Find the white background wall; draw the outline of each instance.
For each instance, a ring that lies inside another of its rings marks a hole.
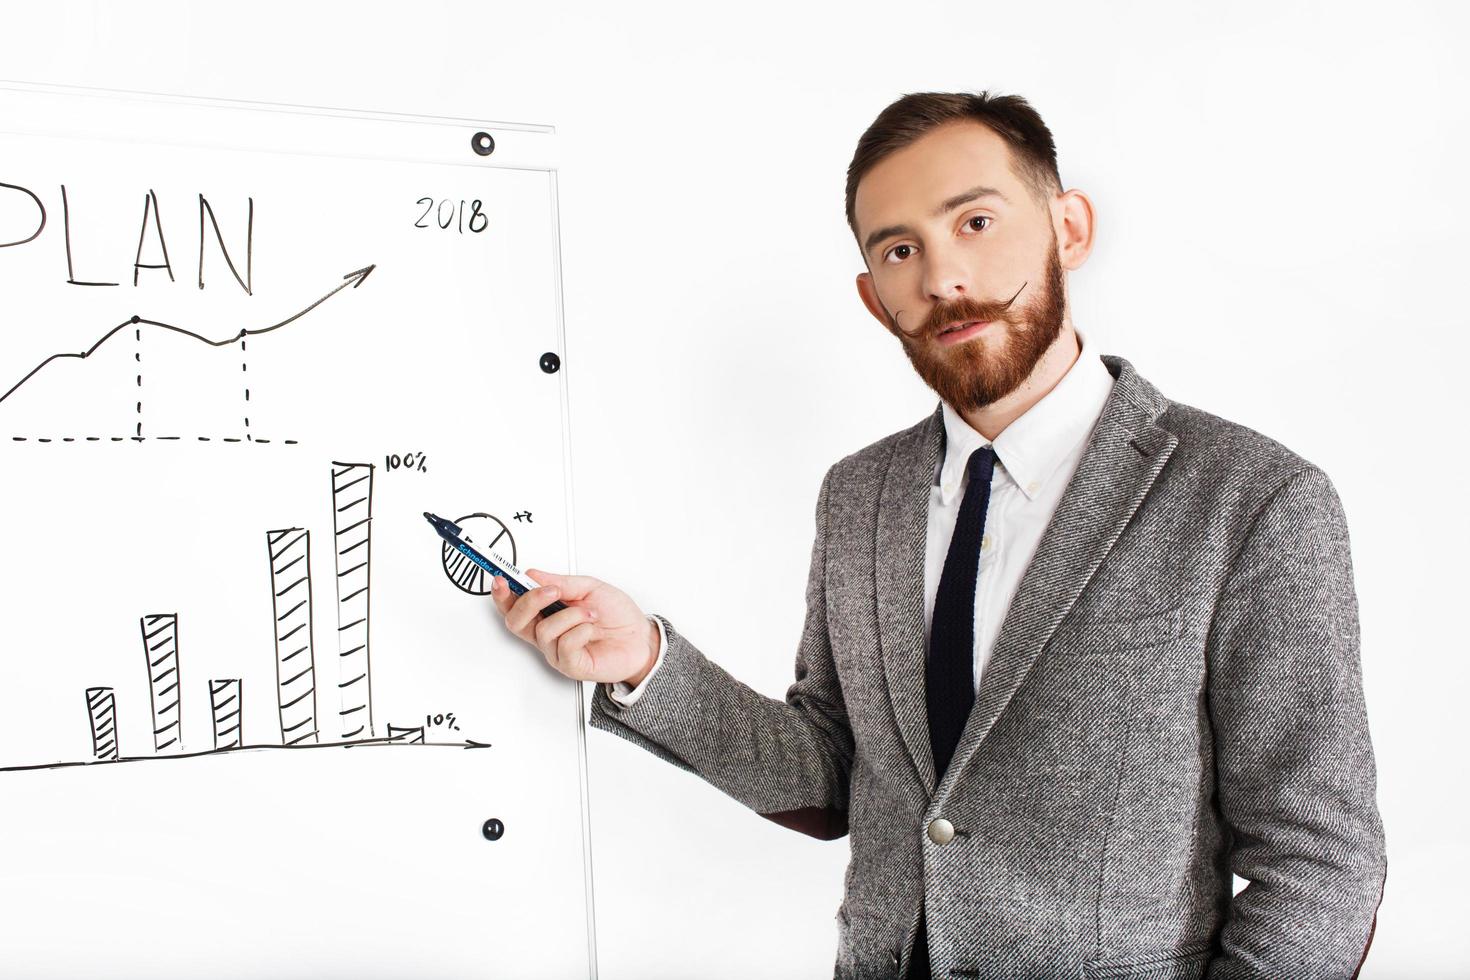
[[[612,581],[669,619],[737,677],[775,698],[791,683],[818,482],[830,462],[927,414],[936,400],[855,295],[861,261],[843,220],[843,177],[858,135],[887,103],[907,91],[990,89],[1027,96],[1054,130],[1063,185],[1087,191],[1099,212],[1097,249],[1068,283],[1075,323],[1173,397],[1262,430],[1326,469],[1348,510],[1361,612],[1364,668],[1388,837],[1389,881],[1365,978],[1465,976],[1470,964],[1462,891],[1470,869],[1461,713],[1469,651],[1458,619],[1466,586],[1465,309],[1449,292],[1465,265],[1466,9],[1448,3],[1050,4],[741,2],[722,9],[682,3],[2,3],[0,7],[0,78],[556,125],[563,141],[562,223],[581,571]],[[816,843],[761,819],[702,782],[603,732],[589,732],[600,962],[604,978],[829,976],[847,842]]]

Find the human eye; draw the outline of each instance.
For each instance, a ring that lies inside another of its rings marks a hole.
[[[882,256],[884,264],[897,264],[889,260],[891,256],[897,256],[900,262],[909,255],[898,255],[900,249],[912,251],[915,247],[905,242],[891,247]],[[978,214],[968,217],[965,221],[965,225],[969,226],[972,222],[981,221],[987,223],[976,231],[982,231],[995,221],[994,217],[989,215]]]
[[[968,226],[971,222],[978,221],[984,221],[993,223],[994,220],[992,216],[976,214],[967,218],[965,224]],[[985,227],[989,227],[988,223]]]
[[[912,250],[914,246],[904,243],[894,246],[885,252],[883,257],[885,264],[895,264],[888,261],[888,257],[896,253],[901,249],[905,249]]]

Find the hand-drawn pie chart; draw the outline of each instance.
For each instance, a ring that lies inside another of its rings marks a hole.
[[[507,558],[513,564],[518,564],[513,536],[507,526],[495,516],[487,513],[474,513],[453,520],[461,528],[461,537],[469,546],[487,557],[494,551]],[[442,563],[446,574],[457,587],[468,593],[479,596],[490,595],[493,576],[445,540],[442,544]]]

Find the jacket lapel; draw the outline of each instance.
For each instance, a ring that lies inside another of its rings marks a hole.
[[[877,530],[875,570],[879,635],[890,699],[900,734],[914,761],[922,784],[931,795],[936,781],[929,736],[925,688],[925,652],[924,571],[928,510],[933,474],[940,461],[945,439],[942,408],[938,406],[923,424],[910,428],[900,437],[891,456],[881,492]]]
[[[942,783],[936,793],[934,766],[929,740],[924,684],[924,562],[930,487],[944,447],[943,418],[938,407],[925,423],[908,431],[895,448],[883,486],[877,534],[877,596],[884,665],[897,724],[927,793],[941,799],[951,792],[959,776],[1030,671],[1034,661],[1143,500],[1177,444],[1177,436],[1156,423],[1168,401],[1121,356],[1102,355],[1116,379],[1076,471],[1059,502],[1005,614],[974,705]]]

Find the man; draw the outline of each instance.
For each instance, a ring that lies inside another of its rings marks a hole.
[[[590,720],[706,780],[768,818],[824,839],[851,834],[852,858],[840,911],[837,977],[963,977],[1338,978],[1356,976],[1370,944],[1387,867],[1360,671],[1356,600],[1343,507],[1324,471],[1264,435],[1166,397],[1120,356],[1099,354],[1072,326],[1063,273],[1082,266],[1094,242],[1093,206],[1082,192],[1061,190],[1050,131],[1018,96],[911,94],[888,106],[861,139],[847,178],[847,216],[868,270],[857,277],[859,296],[942,400],[931,416],[834,463],[822,481],[795,679],[782,702],[756,693],[709,660],[663,616],[647,617],[626,594],[595,578],[528,570],[544,585],[515,599],[502,585],[493,594],[507,626],[568,677],[598,682]],[[569,608],[539,620],[536,614],[559,594]],[[1249,883],[1232,896],[1232,872]]]

